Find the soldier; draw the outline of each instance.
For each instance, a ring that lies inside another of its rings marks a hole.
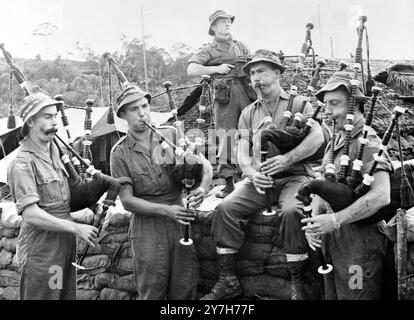
[[[265,117],[271,117],[274,124],[280,128],[284,113],[287,109],[289,96],[279,85],[280,76],[285,70],[276,54],[270,50],[257,50],[250,62],[244,66],[245,73],[250,75],[252,83],[260,87],[263,99],[261,103],[257,102],[250,105],[243,110],[239,122],[240,139],[238,145],[238,158],[243,174],[247,177],[237,189],[217,206],[212,228],[213,237],[217,245],[217,249],[219,265],[219,280],[211,291],[202,299],[229,299],[241,294],[241,287],[235,273],[235,265],[238,251],[244,242],[244,228],[249,221],[250,217],[266,206],[266,195],[256,190],[269,190],[272,204],[279,203],[283,213],[280,235],[285,249],[292,280],[292,299],[305,299],[303,279],[304,271],[308,258],[307,252],[308,246],[305,236],[301,229],[301,219],[302,205],[294,196],[301,184],[315,177],[310,164],[303,160],[312,155],[323,144],[324,138],[320,124],[314,121],[310,132],[300,144],[292,150],[285,154],[275,156],[260,164],[260,132],[264,127]],[[298,96],[293,101],[292,113],[295,114],[300,108],[304,97]],[[307,102],[304,111],[305,116],[309,117],[313,112],[312,106]],[[274,180],[270,177],[276,174],[281,175],[279,179]]]
[[[249,80],[241,69],[245,62],[250,52],[246,45],[240,41],[234,40],[231,35],[231,27],[235,17],[222,10],[216,10],[209,18],[210,27],[208,33],[214,37],[213,42],[202,47],[189,59],[187,73],[192,76],[211,75],[214,85],[214,96],[215,118],[216,127],[219,140],[219,166],[218,170],[219,176],[226,180],[226,185],[216,196],[220,198],[224,198],[234,190],[234,177],[238,170],[235,154],[233,147],[228,141],[228,137],[234,137],[237,127],[239,118],[242,111],[246,106],[256,99],[255,91],[249,86]],[[238,59],[242,59],[243,63],[237,62]]]
[[[194,245],[184,246],[178,242],[184,235],[184,225],[180,222],[193,222],[195,216],[192,210],[184,208],[181,187],[172,178],[172,166],[168,159],[163,157],[159,139],[143,122],[151,123],[150,104],[151,96],[137,87],[129,87],[123,91],[117,99],[118,105],[117,116],[127,121],[128,125],[128,133],[113,148],[110,156],[111,172],[112,176],[129,178],[131,184],[125,187],[120,193],[120,199],[125,209],[132,212],[132,216],[129,230],[133,257],[134,273],[139,299],[146,300],[170,299],[174,300],[195,299],[199,266]],[[203,201],[212,179],[212,165],[201,155],[203,166],[201,185],[190,193],[189,201],[190,207],[195,207]],[[176,134],[176,128],[169,126],[157,128],[165,136],[173,142]]]
[[[314,199],[314,217],[302,220],[303,223],[312,223],[308,226],[304,227],[312,244],[322,248],[327,261],[333,265],[333,277],[325,277],[325,291],[326,299],[333,300],[342,299],[351,300],[360,299],[365,300],[370,299],[379,300],[381,296],[381,274],[382,260],[386,251],[386,237],[378,229],[377,224],[360,224],[356,222],[372,215],[382,208],[390,203],[390,183],[389,174],[392,170],[391,162],[388,154],[385,150],[385,160],[378,163],[369,192],[344,209],[334,213],[328,204],[318,197]],[[351,79],[346,72],[336,72],[327,83],[315,96],[326,104],[326,115],[331,119],[336,121],[337,134],[334,149],[334,162],[337,174],[340,167],[340,158],[344,151],[345,131],[344,126],[347,120],[347,112],[349,99],[351,92]],[[350,169],[357,156],[365,122],[363,107],[355,111],[351,141],[349,147]],[[374,154],[378,152],[381,141],[374,131],[370,129],[367,143],[364,149],[360,180],[369,171],[374,159]],[[351,278],[355,274],[354,267],[359,267],[362,272],[362,286],[353,287],[349,285]],[[321,171],[323,173],[328,162],[328,154],[326,154],[322,162]],[[363,96],[362,91],[359,87],[356,95]],[[322,234],[322,240],[318,239]],[[326,212],[330,214],[319,214]]]
[[[57,148],[52,141],[57,131],[56,123],[57,107],[58,101],[54,100],[42,93],[37,92],[25,97],[22,103],[20,116],[24,122],[21,133],[25,137],[20,143],[21,147],[15,159],[8,168],[8,181],[18,214],[22,215],[23,220],[21,225],[16,253],[21,274],[20,289],[20,299],[25,300],[56,300],[60,299],[71,300],[76,300],[76,270],[71,264],[76,258],[76,235],[94,247],[98,231],[95,227],[89,225],[74,223],[70,215],[70,194],[68,180],[68,174],[62,162]]]

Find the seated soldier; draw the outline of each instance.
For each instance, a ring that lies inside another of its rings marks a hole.
[[[257,51],[250,62],[244,66],[244,72],[250,75],[252,83],[260,88],[263,101],[253,103],[244,109],[239,120],[240,139],[238,146],[238,160],[243,173],[247,177],[237,189],[217,206],[212,228],[213,237],[217,245],[217,249],[219,265],[219,280],[211,291],[202,299],[231,299],[241,294],[241,287],[235,273],[235,266],[237,253],[244,241],[244,228],[249,221],[250,217],[266,206],[266,198],[265,193],[257,190],[268,190],[272,204],[278,203],[281,207],[283,214],[283,218],[281,226],[281,238],[283,242],[292,279],[292,299],[305,299],[303,280],[304,268],[308,259],[307,251],[309,246],[301,229],[301,203],[293,197],[301,184],[315,177],[311,166],[303,160],[312,155],[322,145],[324,140],[321,127],[318,122],[314,122],[310,132],[299,145],[287,153],[273,157],[260,164],[260,132],[264,127],[265,117],[271,117],[274,124],[280,129],[284,113],[287,109],[289,96],[279,85],[280,76],[285,69],[281,64],[276,53],[263,49]],[[293,102],[292,114],[297,113],[305,97],[297,96]],[[304,115],[311,115],[314,109],[308,102],[304,110]],[[273,180],[270,176],[280,174],[281,178]],[[249,157],[252,151],[254,157]]]

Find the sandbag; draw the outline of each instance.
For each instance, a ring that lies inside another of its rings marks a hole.
[[[212,237],[210,236],[204,236],[196,247],[197,253],[199,260],[206,259],[215,260],[218,258],[216,250],[216,245]]]
[[[241,259],[236,262],[236,274],[240,276],[265,274],[265,271],[264,266],[265,260],[247,260]]]
[[[0,300],[19,300],[20,294],[20,290],[18,286],[9,286],[11,287],[0,288]]]
[[[133,272],[133,262],[132,258],[129,257],[125,258],[117,258],[114,264],[114,270],[117,274],[122,275],[127,275]]]
[[[256,243],[248,241],[245,241],[239,251],[238,255],[239,259],[252,260],[266,260],[268,257],[270,253],[272,248],[272,244],[270,243]]]
[[[1,222],[4,227],[9,228],[16,229],[20,227],[22,221],[22,217],[21,216],[17,214],[17,211],[14,202],[0,202],[1,218]]]
[[[119,290],[109,288],[105,288],[101,291],[100,296],[100,300],[131,300],[132,296],[131,293]]]
[[[0,239],[1,237],[10,238],[14,238],[18,236],[19,234],[19,229],[7,228],[8,227],[3,227],[1,228],[0,229]]]
[[[138,293],[135,286],[134,275],[132,274],[127,275],[123,276],[120,276],[116,274],[108,273],[103,273],[95,276],[95,286],[97,290],[101,290],[104,288],[109,288],[122,291],[129,292],[134,294]]]
[[[290,298],[290,281],[283,278],[274,277],[268,274],[261,274],[263,275],[247,276],[241,277],[240,280],[243,292],[243,296],[252,298],[257,296],[263,296],[274,297],[278,299],[289,300]]]
[[[108,226],[111,227],[115,227],[128,226],[130,222],[131,213],[125,210],[121,209],[117,206],[118,207],[110,207],[108,210],[107,214],[109,214],[108,218],[109,220]]]
[[[74,222],[91,225],[93,223],[94,219],[94,213],[91,209],[87,208],[74,212],[71,212],[70,214]]]
[[[98,243],[105,244],[113,242],[117,243],[121,243],[121,244],[128,241],[128,233],[126,232],[121,233],[117,232],[112,232],[104,231],[101,235]]]
[[[14,254],[12,260],[11,264],[7,267],[8,270],[12,270],[18,272],[19,272],[19,266],[17,256],[18,255]]]
[[[95,290],[77,289],[76,296],[76,300],[98,300],[100,296],[100,291]]]
[[[14,253],[16,253],[17,237],[13,238],[9,238],[3,237],[0,241],[0,249],[3,248],[7,251]]]
[[[0,287],[7,287],[12,286],[14,287],[19,286],[20,280],[20,275],[18,272],[11,270],[0,270]]]
[[[94,280],[95,276],[92,276],[88,274],[80,274],[79,276],[78,274],[76,281],[76,285],[77,289],[93,290],[97,290],[97,288],[95,286]]]
[[[86,269],[82,270],[78,270],[78,273],[88,273],[86,274],[94,275],[105,272],[111,265],[111,263],[108,255],[104,254],[98,254],[100,255],[89,256],[85,257],[82,266]]]
[[[13,255],[12,253],[5,250],[6,249],[1,249],[0,252],[0,269],[5,269],[10,265],[12,261]]]

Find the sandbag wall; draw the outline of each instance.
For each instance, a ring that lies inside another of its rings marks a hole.
[[[290,300],[290,276],[283,247],[280,241],[279,230],[282,218],[280,209],[274,207],[278,215],[270,216],[264,216],[261,211],[254,215],[246,227],[245,232],[245,241],[238,254],[238,260],[236,266],[236,271],[240,280],[243,292],[242,299],[261,299]],[[206,223],[193,226],[193,236],[200,263],[199,297],[210,290],[218,278],[218,268],[216,246],[211,235],[211,219],[205,219]],[[323,298],[323,280],[316,271],[319,264],[319,257],[310,251],[310,259],[305,276],[306,291],[309,299],[318,300]]]
[[[17,239],[19,232],[21,221],[21,217],[18,217],[13,203],[2,203],[2,207],[0,209],[0,300],[19,300],[19,289],[20,277],[17,260],[16,251]]]
[[[129,241],[128,240],[128,232],[130,217],[130,213],[123,210],[117,210],[118,206],[111,212],[108,225],[101,233],[99,239],[99,243],[95,248],[90,247],[82,265],[86,269],[77,271],[77,300],[128,300],[135,299],[137,295],[133,276],[132,255]],[[84,223],[92,223],[93,215],[89,209],[72,215],[76,221]],[[86,244],[85,242],[78,239],[77,246],[78,255],[82,252]]]

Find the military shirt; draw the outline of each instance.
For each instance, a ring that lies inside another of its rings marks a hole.
[[[68,181],[68,174],[59,156],[59,151],[53,142],[50,146],[50,156],[40,150],[30,138],[26,137],[20,143],[21,147],[16,157],[8,168],[8,181],[18,214],[22,214],[25,208],[36,203],[39,208],[58,218],[72,220],[70,213],[70,193]],[[27,223],[23,220],[20,229],[16,252],[19,266],[25,265],[28,254],[31,254],[33,241],[40,241],[39,234],[48,232],[36,226]]]
[[[59,156],[58,148],[52,142],[50,146],[50,157],[48,154],[41,152],[35,144],[30,138],[26,137],[20,142],[21,148],[13,162],[10,165],[8,169],[8,182],[10,186],[14,202],[15,201],[18,214],[22,213],[26,207],[32,204],[37,203],[40,208],[51,214],[69,214],[70,208],[70,194],[68,180],[68,174]]]
[[[246,45],[240,41],[231,39],[227,40],[214,38],[213,42],[205,45],[198,49],[191,57],[188,62],[188,64],[192,63],[196,63],[201,65],[205,65],[212,60],[221,57],[230,58],[235,58],[239,56],[248,56],[250,52]],[[240,72],[237,67],[225,75],[219,75],[217,74],[213,75],[213,78],[222,77],[228,78],[229,77],[236,77]]]
[[[370,129],[367,136],[368,142],[365,146],[362,159],[363,164],[360,173],[360,180],[362,181],[364,174],[368,173],[374,161],[374,154],[378,153],[381,142],[374,129]],[[364,118],[362,118],[354,124],[354,128],[351,134],[351,142],[349,148],[349,157],[350,159],[348,169],[348,176],[352,172],[353,162],[357,158],[361,143],[358,138],[363,137],[363,130],[365,122]],[[338,175],[340,171],[340,159],[343,153],[345,138],[345,131],[337,132],[335,139],[334,156],[335,171]],[[383,171],[392,172],[393,170],[390,157],[386,150],[383,154],[385,161],[379,162],[376,168],[376,171]],[[321,173],[324,174],[327,163],[328,165],[329,155],[328,151],[330,148],[331,142],[329,142],[321,166]]]
[[[182,197],[179,186],[174,183],[171,176],[171,166],[172,162],[168,156],[163,153],[160,142],[156,136],[151,131],[151,150],[149,154],[142,150],[136,142],[136,140],[129,131],[112,149],[110,158],[111,174],[114,178],[125,177],[129,178],[133,188],[133,195],[151,202],[170,204],[182,204]],[[171,141],[175,141],[176,128],[169,126],[157,128]]]
[[[253,161],[252,166],[257,168],[261,162],[261,157],[260,153],[261,149],[261,144],[260,140],[261,136],[260,131],[264,129],[264,121],[265,117],[270,116],[277,127],[280,128],[283,121],[283,113],[287,110],[289,98],[289,95],[282,89],[273,109],[269,109],[264,103],[255,102],[244,109],[240,117],[238,126],[240,134],[240,139],[244,139],[252,143],[250,152],[253,156]],[[305,162],[299,162],[292,165],[288,171],[291,175],[308,175],[313,177],[314,175],[311,165]],[[291,111],[293,115],[298,112],[305,97],[299,95],[294,98]],[[313,109],[310,103],[307,102],[303,111],[304,117],[311,117],[313,114]]]

